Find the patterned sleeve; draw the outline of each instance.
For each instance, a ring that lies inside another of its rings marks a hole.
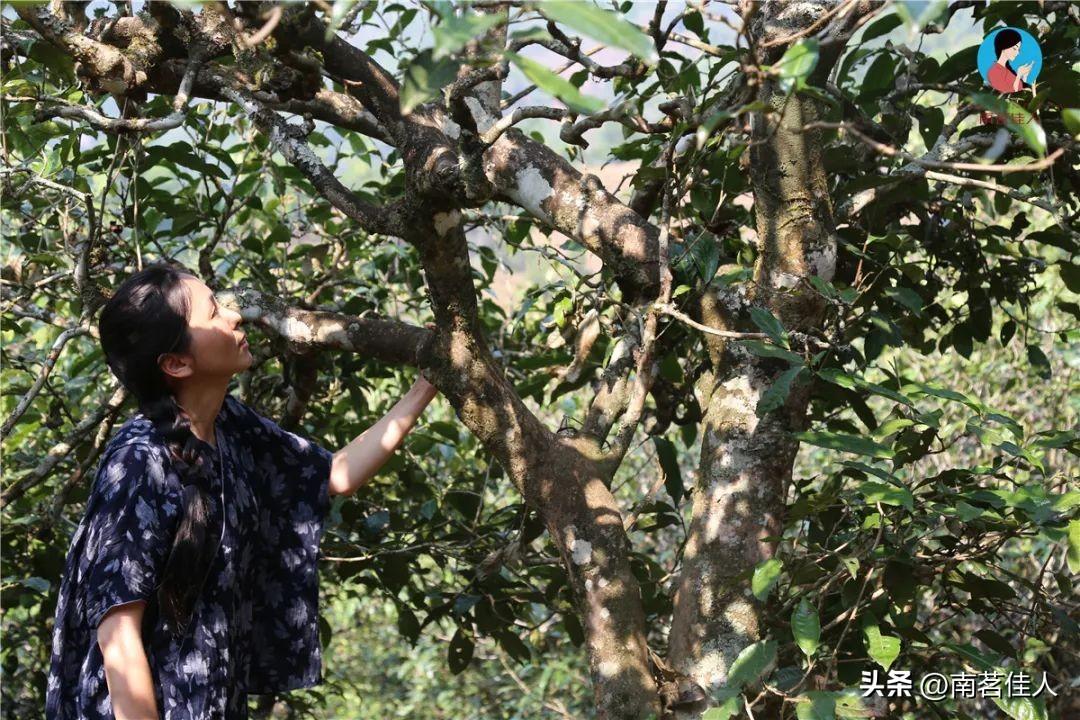
[[[255,414],[259,425],[258,432],[266,446],[264,457],[272,458],[274,463],[264,475],[264,493],[271,504],[282,509],[294,508],[299,505],[310,506],[321,521],[329,507],[329,480],[333,453],[314,442],[281,427],[271,419]]]
[[[161,448],[143,443],[129,443],[109,451],[100,463],[86,518],[86,553],[88,561],[80,586],[84,588],[87,618],[90,627],[96,628],[105,614],[115,606],[139,600],[150,600],[156,591],[182,510],[182,492],[178,482],[167,475]]]
[[[321,650],[318,633],[319,603],[319,546],[329,505],[329,480],[333,453],[317,444],[283,428],[268,418],[255,414],[254,440],[252,449],[260,460],[258,501],[261,548],[258,557],[258,571],[253,579],[252,638],[253,644],[246,691],[250,693],[282,692],[319,683],[321,675]]]

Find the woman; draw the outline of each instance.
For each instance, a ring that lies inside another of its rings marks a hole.
[[[250,368],[252,359],[238,313],[218,305],[210,288],[182,266],[158,263],[128,278],[103,308],[99,323],[101,343],[111,370],[136,399],[140,412],[123,424],[105,448],[83,518],[73,538],[58,599],[45,716],[58,720],[98,718],[192,720],[247,717],[247,694],[280,692],[319,683],[321,667],[318,633],[318,546],[331,494],[351,494],[366,483],[395,450],[437,391],[422,376],[384,418],[334,454],[262,417],[226,391],[232,375]]]
[[[988,81],[995,90],[1005,93],[1014,93],[1025,87],[1030,87],[1026,82],[1033,65],[1033,61],[1021,66],[1017,72],[1014,71],[1009,61],[1014,60],[1020,53],[1022,38],[1016,30],[1006,28],[997,33],[994,37],[994,48],[997,59],[990,67],[987,74]]]

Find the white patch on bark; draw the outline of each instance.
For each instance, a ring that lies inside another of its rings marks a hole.
[[[830,238],[828,242],[821,248],[810,253],[808,257],[810,269],[811,273],[817,275],[826,281],[831,281],[834,275],[837,256],[837,251],[835,238]]]
[[[284,322],[283,333],[286,337],[295,341],[310,342],[313,335],[311,328],[305,323],[289,315]]]
[[[457,210],[453,210],[445,213],[437,213],[433,216],[433,220],[436,232],[440,238],[445,236],[448,232],[460,223],[461,213]]]
[[[576,210],[580,211],[585,209],[587,205],[587,200],[584,192],[568,188],[560,192],[560,204],[567,206],[573,206]]]
[[[316,341],[320,343],[335,343],[347,348],[351,346],[349,335],[345,323],[339,320],[327,320],[320,323],[316,330]]]
[[[733,420],[738,420],[743,424],[748,435],[753,433],[756,428],[758,420],[756,413],[756,408],[760,398],[761,391],[753,386],[746,375],[741,374],[723,384],[722,389],[723,396],[718,406],[725,415]]]
[[[489,129],[498,119],[488,113],[479,100],[471,96],[465,97],[465,103],[471,112],[479,132],[482,133]]]
[[[573,562],[578,565],[583,565],[590,562],[592,555],[592,547],[590,542],[578,539],[575,539],[570,546]]]
[[[517,172],[516,178],[516,187],[513,199],[538,218],[551,223],[550,215],[542,208],[542,203],[552,196],[554,191],[552,186],[537,167],[531,166]]]
[[[441,126],[441,131],[451,139],[459,139],[461,130],[460,126],[452,119],[448,116],[440,114]]]
[[[619,667],[617,663],[609,660],[606,660],[599,663],[598,668],[601,675],[605,677],[610,677],[614,676],[618,673]]]
[[[729,291],[721,291],[716,294],[723,306],[733,314],[738,314],[742,307],[746,305],[746,285],[739,285],[733,292]]]
[[[715,641],[704,641],[701,656],[697,659],[691,670],[690,675],[709,689],[718,689],[726,683],[727,673],[727,662],[722,651],[717,645]]]
[[[798,285],[800,279],[797,275],[780,271],[773,271],[771,274],[771,281],[774,287],[786,289],[792,288]]]
[[[580,224],[580,234],[583,240],[593,239],[597,239],[599,235],[599,231],[602,225],[600,220],[595,213],[586,212],[582,218]]]

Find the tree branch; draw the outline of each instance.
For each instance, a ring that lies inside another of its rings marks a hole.
[[[246,322],[252,322],[284,339],[298,352],[305,352],[316,348],[352,352],[361,356],[399,365],[417,366],[423,351],[432,334],[430,330],[391,319],[370,317],[356,317],[328,311],[304,309],[290,306],[280,299],[248,288],[239,288],[221,292],[218,299],[240,313]]]
[[[48,101],[56,104],[46,106],[35,113],[35,120],[40,122],[52,117],[60,117],[85,121],[97,128],[110,133],[125,132],[156,132],[179,127],[185,118],[185,108],[191,93],[201,60],[200,54],[193,50],[173,102],[173,112],[163,118],[110,118],[88,107],[57,100]]]
[[[405,231],[404,219],[401,211],[403,202],[393,203],[385,207],[378,207],[362,201],[350,190],[342,184],[318,158],[307,143],[276,113],[263,106],[249,91],[221,82],[221,93],[241,107],[259,129],[269,137],[271,144],[313,184],[317,191],[348,216],[356,221],[368,232],[401,237]]]

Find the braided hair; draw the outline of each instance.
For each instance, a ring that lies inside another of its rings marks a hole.
[[[163,439],[183,487],[183,511],[157,593],[157,605],[162,618],[174,631],[183,632],[190,620],[202,583],[210,567],[216,545],[209,529],[211,501],[209,492],[213,475],[211,447],[193,434],[189,418],[182,415],[157,359],[165,352],[187,352],[192,342],[187,320],[191,306],[189,294],[181,279],[195,274],[179,263],[160,262],[148,265],[125,280],[103,307],[99,321],[100,342],[110,369],[136,400],[143,415],[150,420]]]

